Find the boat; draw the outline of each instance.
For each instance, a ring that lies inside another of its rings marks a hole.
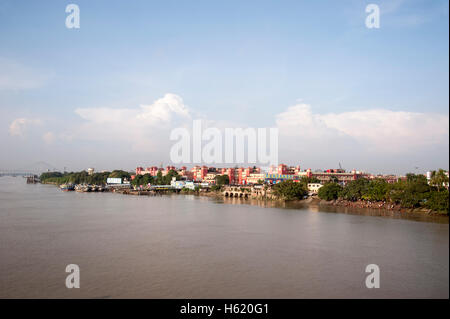
[[[75,190],[75,186],[72,184],[62,184],[59,186],[62,191],[73,191]]]
[[[91,187],[90,185],[82,184],[78,184],[75,186],[75,190],[78,192],[89,192],[91,191]]]

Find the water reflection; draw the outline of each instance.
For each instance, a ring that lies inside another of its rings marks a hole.
[[[448,224],[449,222],[449,217],[442,215],[429,215],[425,213],[416,212],[414,213],[409,213],[380,209],[347,207],[335,206],[324,204],[310,204],[298,201],[281,201],[265,200],[223,197],[225,198],[216,198],[215,202],[219,203],[237,205],[251,205],[266,208],[278,208],[304,210],[316,213],[320,212],[329,213],[340,213],[352,215],[372,216],[377,217],[383,217],[395,219],[401,219],[425,222],[441,223]]]

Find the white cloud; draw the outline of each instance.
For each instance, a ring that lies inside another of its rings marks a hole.
[[[280,135],[304,138],[317,142],[321,141],[326,143],[326,139],[333,137],[347,138],[361,145],[361,150],[379,152],[397,153],[439,144],[448,143],[449,125],[449,116],[439,114],[397,111],[382,109],[376,109],[348,112],[320,114],[314,113],[308,104],[300,104],[289,107],[286,111],[276,115],[276,123],[280,130]]]
[[[137,116],[137,119],[145,121],[149,124],[158,125],[165,124],[170,122],[173,116],[179,116],[183,118],[190,118],[189,110],[184,104],[182,99],[178,95],[172,94],[166,94],[163,98],[156,100],[153,104],[149,105],[141,105],[142,112]]]
[[[75,112],[84,119],[96,123],[130,123],[141,125],[143,124],[153,126],[162,126],[170,123],[173,117],[177,116],[185,118],[190,118],[190,113],[188,107],[184,105],[183,100],[178,95],[169,93],[157,100],[152,105],[142,105],[137,109],[124,109],[102,108],[84,108],[76,109]]]
[[[39,119],[17,118],[19,119],[16,119],[11,123],[9,127],[9,131],[10,135],[15,136],[21,136],[21,137],[25,136],[28,127],[32,125],[38,125],[42,123],[40,119]]]
[[[175,126],[185,125],[187,120],[191,121],[191,114],[189,109],[184,103],[181,97],[175,94],[168,93],[150,105],[142,105],[138,108],[132,109],[96,108],[90,108],[76,109],[75,112],[82,118],[87,121],[84,125],[73,134],[86,140],[109,141],[121,141],[128,142],[135,149],[150,147],[155,147],[158,143],[156,136],[165,138],[164,143],[169,143],[169,135],[168,130]]]
[[[384,109],[375,109],[336,113],[315,113],[310,105],[299,102],[275,116],[275,126],[279,128],[279,161],[294,164],[300,164],[304,167],[321,168],[338,165],[339,161],[349,169],[354,168],[366,170],[385,169],[405,170],[414,165],[422,167],[428,166],[445,165],[447,159],[443,155],[448,148],[449,119],[447,115],[429,113],[396,111]],[[216,127],[222,130],[227,127],[248,127],[247,123],[229,122],[198,116],[195,111],[187,107],[179,95],[168,94],[151,104],[133,108],[93,108],[77,109],[76,112],[85,122],[65,133],[57,136],[72,144],[79,140],[89,141],[89,145],[95,145],[96,156],[112,154],[135,164],[166,162],[169,158],[169,151],[174,142],[169,140],[170,130],[176,127],[185,127],[191,129],[193,119],[202,118],[202,127]]]

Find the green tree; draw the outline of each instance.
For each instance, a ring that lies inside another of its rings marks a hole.
[[[123,178],[130,179],[130,173],[122,170],[114,170],[110,173],[109,177],[112,178],[120,178],[125,179]]]
[[[58,177],[62,177],[64,175],[60,172],[45,172],[40,175],[40,180],[44,180],[46,179]]]
[[[425,207],[426,207],[435,211],[447,214],[448,216],[449,212],[449,191],[446,189],[444,189],[440,191],[432,191],[430,195],[430,196],[426,202]]]
[[[164,183],[162,172],[161,170],[158,170],[158,172],[156,176],[155,183],[157,185],[163,185]]]
[[[134,180],[130,181],[133,186],[146,186],[149,184],[154,184],[154,177],[149,174],[146,174],[142,175],[136,175],[134,179]]]
[[[319,187],[318,194],[319,198],[323,199],[328,201],[337,199],[339,195],[342,190],[342,186],[336,183],[332,182],[324,184],[320,189]]]
[[[422,175],[408,174],[405,182],[401,180],[393,184],[390,189],[389,193],[389,197],[392,202],[398,203],[402,206],[408,208],[412,208],[419,207],[427,201],[431,194],[431,187],[428,185],[426,177]]]
[[[448,185],[449,181],[449,177],[446,175],[444,170],[442,169],[437,170],[439,171],[433,171],[431,175],[431,177],[430,184],[433,186],[437,188],[438,192],[442,189],[446,189],[445,185]]]
[[[179,174],[174,170],[173,169],[169,171],[166,176],[164,176],[163,180],[163,184],[165,185],[169,185],[171,182],[173,177],[177,178],[175,179],[177,180],[181,179],[180,178]]]
[[[222,186],[225,185],[229,185],[229,176],[227,175],[218,175],[215,177],[216,183],[216,185]]]
[[[374,180],[370,180],[365,191],[366,192],[362,194],[362,198],[366,200],[375,201],[383,201],[387,200],[388,196],[389,189],[389,185],[385,180],[381,179],[376,179]]]
[[[367,194],[367,191],[369,182],[366,178],[362,178],[350,182],[343,188],[339,196],[346,200],[352,201],[356,201],[362,199],[364,194]]]
[[[275,195],[286,200],[303,199],[308,193],[307,189],[303,183],[298,183],[291,180],[287,180],[280,183],[275,184],[273,187],[273,191]]]

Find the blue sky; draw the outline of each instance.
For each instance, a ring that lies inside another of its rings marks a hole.
[[[210,120],[238,123],[242,126],[263,127],[273,126],[278,115],[297,104],[308,105],[321,121],[329,115],[378,109],[400,112],[428,119],[427,114],[440,115],[439,120],[447,129],[426,137],[416,149],[408,147],[401,153],[389,154],[391,161],[376,157],[387,150],[350,149],[361,156],[336,155],[327,162],[324,158],[330,155],[318,152],[315,157],[298,145],[299,152],[289,155],[280,148],[280,160],[312,167],[335,166],[338,159],[362,169],[384,172],[402,172],[416,166],[426,169],[448,166],[448,139],[440,136],[448,131],[449,77],[448,0],[330,1],[43,1],[23,2],[2,0],[0,4],[0,142],[11,151],[1,157],[0,168],[24,167],[30,162],[44,160],[58,167],[67,166],[77,170],[86,166],[132,168],[138,164],[147,165],[154,161],[168,162],[168,152],[154,145],[143,151],[131,146],[128,156],[119,156],[112,160],[104,154],[114,151],[116,139],[110,135],[98,140],[79,136],[63,139],[89,120],[77,114],[76,109],[134,109],[143,104],[150,105],[168,93],[176,94],[192,112]],[[381,12],[379,29],[365,28],[365,6],[370,3],[379,4]],[[81,29],[67,29],[65,8],[71,2],[80,6]],[[15,119],[27,119],[28,133],[11,134],[11,125]],[[425,148],[430,150],[432,159],[419,152]],[[406,136],[404,145],[412,142],[415,138]],[[84,154],[82,159],[73,160],[80,153]],[[52,138],[40,139],[45,133]],[[360,134],[351,132],[352,139]]]

